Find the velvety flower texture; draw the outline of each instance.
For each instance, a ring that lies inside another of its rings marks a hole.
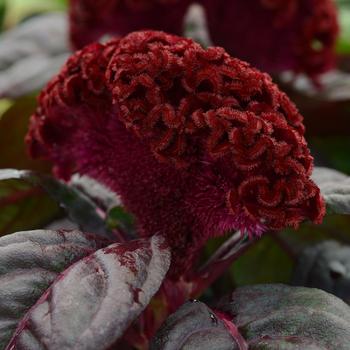
[[[210,34],[215,45],[223,46],[231,54],[241,59],[246,60],[260,69],[267,71],[271,73],[289,69],[299,72],[303,72],[314,77],[332,68],[335,61],[335,47],[338,30],[337,12],[334,0],[203,0],[207,12]]]
[[[212,47],[205,49],[191,40],[159,32],[148,31],[132,33],[120,40],[112,41],[105,45],[94,43],[71,57],[62,71],[40,95],[38,110],[32,118],[27,140],[31,156],[49,158],[55,165],[54,171],[59,177],[67,179],[75,172],[92,176],[120,194],[125,205],[137,218],[140,234],[145,236],[162,232],[174,249],[172,274],[176,276],[185,271],[208,238],[238,229],[253,235],[259,235],[268,229],[278,230],[288,226],[297,227],[302,220],[309,219],[319,224],[326,210],[319,190],[309,177],[312,169],[312,159],[303,136],[304,130],[301,116],[285,94],[279,91],[268,76],[252,68],[247,64],[231,57],[221,48]]]
[[[70,16],[71,40],[75,48],[81,48],[90,43],[97,41],[106,34],[123,36],[133,31],[146,29],[161,30],[180,35],[183,33],[183,18],[191,0],[70,0]]]

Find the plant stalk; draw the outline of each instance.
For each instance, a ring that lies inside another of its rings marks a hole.
[[[191,297],[194,298],[199,296],[231,266],[232,263],[245,253],[245,251],[257,241],[257,238],[249,238],[248,235],[243,235],[239,232],[237,232],[223,244],[207,262],[200,268],[193,281],[193,285]]]

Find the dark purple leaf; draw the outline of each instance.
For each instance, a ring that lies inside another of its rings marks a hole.
[[[199,349],[204,350],[235,350],[241,349],[229,332],[224,323],[212,310],[203,303],[198,301],[193,301],[184,304],[178,311],[171,315],[169,317],[163,325],[152,342],[149,350],[178,350],[182,349],[191,350]]]
[[[74,349],[90,350],[106,349],[116,341],[139,315],[148,304],[153,295],[157,292],[165,276],[170,264],[170,253],[161,236],[155,236],[149,239],[142,239],[123,244],[114,244],[102,249],[78,262],[63,273],[44,294],[25,316],[19,324],[14,336],[7,348],[12,349],[38,350],[45,349],[53,350]]]
[[[11,338],[16,328],[18,323],[31,306],[39,299],[49,286],[62,271],[78,260],[96,251],[102,244],[91,236],[87,236],[78,231],[47,231],[39,230],[35,231],[20,232],[0,238],[0,348],[3,350]]]
[[[350,177],[344,174],[333,169],[326,168],[322,167],[316,167],[313,174],[313,178],[316,183],[320,188],[323,196],[326,202],[328,211],[331,213],[342,214],[350,214]]]
[[[184,304],[177,312],[170,316],[161,328],[152,343],[151,350],[199,349],[203,350],[216,349],[224,350],[228,349],[249,350],[275,349],[302,350],[310,349],[319,350],[349,350],[350,338],[350,308],[341,300],[321,290],[308,288],[285,286],[287,285],[258,285],[239,288],[219,304],[217,310],[212,310],[200,302]]]
[[[82,192],[91,199],[95,203],[106,211],[110,210],[114,207],[122,205],[121,199],[118,195],[103,184],[92,178],[86,175],[81,175],[76,174],[71,177],[70,185]]]
[[[16,98],[36,91],[45,85],[60,68],[66,60],[69,52],[68,31],[68,25],[67,16],[62,13],[51,13],[33,17],[29,19],[13,29],[3,33],[0,38],[0,97]]]
[[[312,178],[317,184],[321,188],[331,184],[333,184],[344,181],[348,179],[347,175],[343,173],[338,171],[339,170],[323,167],[315,167],[313,171]]]
[[[219,308],[226,314],[231,315],[231,319],[249,344],[249,349],[255,350],[260,349],[309,349],[348,350],[350,342],[350,308],[341,300],[332,295],[317,289],[278,285],[258,285],[239,288],[220,304]]]
[[[293,277],[293,284],[300,286],[310,287],[322,289],[339,297],[349,304],[350,300],[350,246],[336,241],[325,241],[315,245],[311,246],[303,250],[301,254],[299,255]]]

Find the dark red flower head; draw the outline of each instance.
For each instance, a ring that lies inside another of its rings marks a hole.
[[[116,35],[123,36],[130,32],[137,30],[146,29],[162,30],[181,35],[183,31],[183,18],[191,0],[70,0],[70,16],[71,40],[75,48],[81,48],[90,43],[97,41],[105,35]]]
[[[335,59],[335,47],[338,30],[337,11],[333,0],[203,0],[206,8],[211,37],[215,45],[223,46],[230,54],[247,61],[261,69],[272,73],[284,70],[293,70],[297,72],[304,72],[312,77],[324,72],[333,67]]]
[[[40,95],[38,110],[32,118],[27,141],[32,156],[50,159],[55,165],[55,173],[67,180],[74,171],[92,176],[120,194],[125,205],[137,218],[141,235],[147,235],[162,232],[174,248],[174,275],[182,272],[210,236],[221,235],[236,228],[256,236],[269,229],[277,230],[289,226],[297,227],[306,218],[319,224],[324,214],[324,204],[319,190],[309,177],[312,170],[312,159],[303,135],[304,129],[301,116],[285,94],[279,91],[268,76],[229,56],[223,49],[214,47],[204,49],[193,41],[159,32],[147,31],[132,33],[119,41],[89,46],[72,56],[62,71]]]

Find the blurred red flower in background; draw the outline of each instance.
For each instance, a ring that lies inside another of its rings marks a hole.
[[[191,0],[91,0],[70,0],[70,16],[71,38],[72,43],[75,48],[81,48],[90,43],[97,41],[106,34],[116,36],[116,35],[123,36],[132,31],[143,29],[163,30],[172,33],[180,35],[183,33],[183,19]]]
[[[325,209],[319,190],[310,178],[313,161],[304,138],[302,118],[293,104],[271,81],[269,76],[230,56],[221,48],[204,48],[191,40],[159,32],[147,31],[132,33],[120,40],[115,40],[105,44],[91,44],[71,57],[61,72],[40,95],[38,112],[32,117],[27,141],[31,155],[51,160],[55,165],[55,174],[67,180],[75,172],[88,175],[102,182],[121,195],[124,204],[137,218],[140,234],[148,236],[160,232],[166,236],[174,251],[172,274],[176,276],[184,272],[209,237],[222,235],[231,230],[239,230],[257,236],[269,229],[277,230],[289,226],[297,227],[300,222],[309,219],[317,223],[321,222]]]
[[[334,51],[338,30],[337,12],[334,0],[203,0],[207,13],[210,34],[215,45],[223,46],[229,53],[254,65],[260,69],[273,73],[285,70],[292,70],[306,73],[313,78],[333,67],[335,62],[335,55]]]
[[[334,50],[338,31],[337,11],[333,0],[202,0],[198,2],[205,7],[208,22],[210,35],[214,44],[225,48],[227,52],[236,57],[246,61],[260,69],[272,73],[288,70],[305,73],[315,79],[320,74],[332,68],[335,62]],[[126,0],[106,0],[102,1],[80,0],[70,0],[71,38],[75,47],[80,48],[89,43],[96,41],[105,34],[124,35],[134,30],[147,29],[163,30],[175,34],[183,34],[183,21],[185,13],[192,0],[144,0],[140,1]]]

